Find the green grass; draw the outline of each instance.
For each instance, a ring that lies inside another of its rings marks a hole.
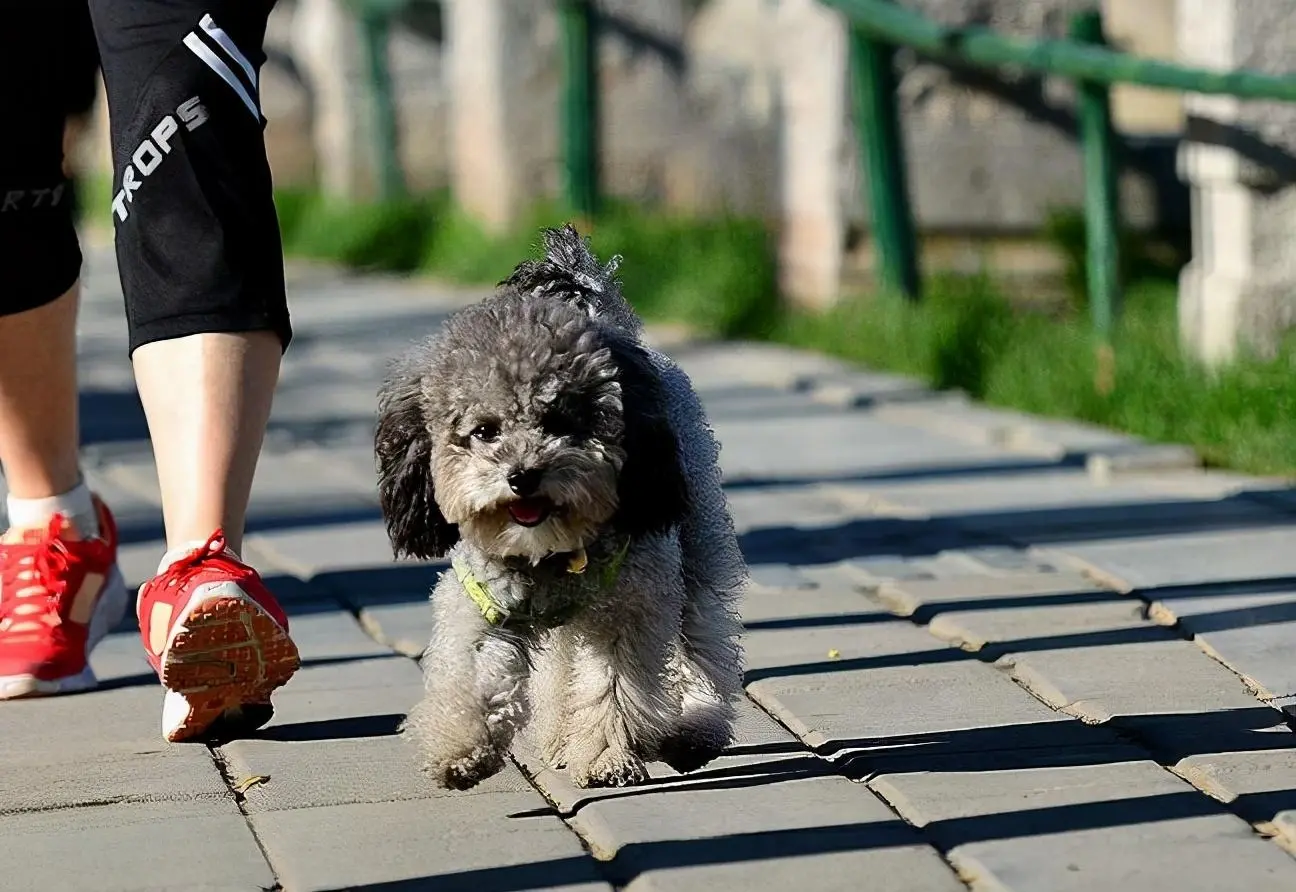
[[[916,306],[880,297],[850,299],[824,315],[779,310],[773,241],[762,223],[738,219],[704,221],[657,216],[615,206],[592,228],[591,241],[600,258],[625,255],[620,272],[627,295],[646,319],[680,321],[716,336],[766,339],[824,352],[875,368],[914,375],[939,388],[958,388],[989,404],[1042,415],[1088,421],[1157,441],[1190,444],[1211,464],[1254,473],[1296,475],[1296,344],[1269,361],[1247,358],[1213,375],[1182,355],[1176,342],[1175,285],[1166,268],[1140,261],[1125,270],[1132,279],[1115,343],[1115,389],[1106,396],[1095,391],[1095,356],[1084,310],[1082,257],[1075,249],[1084,230],[1064,216],[1054,218],[1049,232],[1070,255],[1073,298],[1061,317],[1014,309],[988,279],[945,277],[928,281],[925,300]],[[490,284],[502,279],[519,260],[534,255],[538,228],[566,220],[557,208],[542,208],[513,233],[491,237],[440,196],[383,206],[353,206],[285,190],[276,197],[287,254],[341,262],[354,268],[429,274],[456,282]],[[87,189],[89,210],[97,215],[105,189]]]
[[[775,264],[768,234],[761,224],[735,219],[703,222],[641,214],[623,207],[613,207],[590,232],[592,248],[604,261],[621,253],[626,259],[620,273],[627,294],[634,296],[638,309],[648,318],[677,320],[721,336],[749,335],[758,329],[770,328],[777,301]],[[459,282],[494,283],[507,276],[517,262],[535,254],[539,228],[563,224],[567,218],[555,208],[542,208],[512,234],[490,236],[442,197],[376,206],[350,206],[299,193],[281,193],[277,198],[286,254],[333,260],[358,268],[427,273]]]
[[[1182,356],[1176,341],[1174,284],[1147,280],[1131,286],[1114,346],[1116,358],[1115,389],[1107,396],[1095,389],[1095,355],[1086,320],[1081,316],[1059,319],[1014,311],[985,281],[952,279],[934,283],[920,307],[883,299],[854,301],[822,316],[790,316],[773,336],[776,340],[837,355],[872,367],[913,374],[939,387],[956,387],[989,404],[1047,416],[1084,420],[1139,435],[1153,441],[1185,443],[1197,449],[1208,463],[1255,473],[1287,475],[1296,472],[1296,378],[1288,350],[1272,361],[1245,359],[1215,375]]]

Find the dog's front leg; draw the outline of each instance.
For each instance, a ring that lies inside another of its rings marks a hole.
[[[524,640],[494,632],[471,601],[459,589],[457,582],[447,573],[432,595],[434,632],[422,660],[425,684],[425,696],[405,720],[404,728],[418,740],[425,767],[442,787],[467,790],[501,770],[517,729],[526,722],[527,663]]]
[[[646,780],[644,761],[655,757],[663,738],[679,723],[680,699],[670,678],[672,659],[678,636],[683,594],[677,575],[669,572],[672,554],[645,550],[628,562],[616,593],[563,628],[570,657],[566,760],[574,783],[580,787],[627,786]]]

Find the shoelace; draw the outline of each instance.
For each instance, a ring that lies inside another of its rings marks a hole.
[[[194,549],[172,563],[163,574],[165,581],[160,583],[168,588],[183,587],[194,577],[204,569],[213,565],[234,573],[243,570],[243,566],[233,559],[226,550],[226,540],[222,529],[217,529],[202,546]]]
[[[61,624],[60,599],[66,591],[68,570],[77,559],[67,548],[62,538],[66,520],[60,515],[55,515],[44,531],[26,533],[22,541],[0,545],[7,558],[0,569],[0,626],[6,626],[1,634],[39,629],[41,625],[54,626]]]

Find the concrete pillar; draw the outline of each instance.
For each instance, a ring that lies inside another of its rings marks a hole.
[[[1180,278],[1179,317],[1181,341],[1187,350],[1209,364],[1227,363],[1244,346],[1263,354],[1275,349],[1283,331],[1296,322],[1296,256],[1291,249],[1292,232],[1296,231],[1296,106],[1286,103],[1241,101],[1228,96],[1185,95],[1186,137],[1179,156],[1180,174],[1192,191],[1193,258]],[[1259,4],[1246,0],[1177,0],[1177,39],[1179,58],[1183,63],[1221,69],[1248,68],[1276,73],[1288,70],[1296,48],[1296,13],[1286,4]]]
[[[542,186],[535,175],[537,155],[547,155],[552,164],[558,164],[555,146],[527,125],[539,108],[551,122],[557,115],[556,81],[537,76],[547,61],[552,68],[559,60],[542,58],[536,30],[543,25],[553,26],[554,14],[550,4],[524,0],[445,0],[450,126],[451,189],[459,205],[489,230],[497,232],[511,228],[539,196]]]
[[[1142,57],[1173,61],[1176,55],[1175,0],[1102,0],[1101,7],[1107,37],[1116,48]],[[1174,91],[1155,90],[1130,84],[1118,84],[1111,89],[1112,118],[1115,129],[1124,134],[1155,135],[1179,133],[1183,125],[1182,96]]]
[[[370,120],[359,31],[353,14],[343,0],[297,0],[292,26],[291,46],[295,61],[310,84],[314,102],[313,121],[316,168],[320,189],[327,195],[355,200],[370,193],[373,186]]]
[[[844,19],[815,0],[782,0],[777,11],[782,39],[779,46],[779,101],[781,117],[779,266],[782,291],[795,303],[816,308],[831,304],[838,296],[846,235],[842,189],[846,123],[847,43]]]

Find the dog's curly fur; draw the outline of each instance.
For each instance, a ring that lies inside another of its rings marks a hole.
[[[741,624],[735,604],[748,576],[721,486],[718,445],[690,379],[671,359],[642,343],[640,323],[614,278],[618,259],[602,267],[571,225],[543,232],[544,258],[521,263],[489,299],[451,315],[439,333],[395,364],[380,393],[376,448],[382,509],[396,556],[457,558],[502,606],[534,620],[491,626],[453,571],[443,574],[431,594],[435,630],[423,657],[425,695],[402,725],[420,744],[425,766],[442,785],[465,790],[500,770],[516,733],[527,728],[547,762],[567,768],[580,786],[627,785],[645,779],[644,762],[660,758],[683,772],[705,765],[731,741],[736,697],[742,690]],[[609,588],[599,573],[618,552],[625,557]],[[567,561],[584,548],[590,570],[573,576]],[[572,605],[560,621],[543,622],[544,615]]]

